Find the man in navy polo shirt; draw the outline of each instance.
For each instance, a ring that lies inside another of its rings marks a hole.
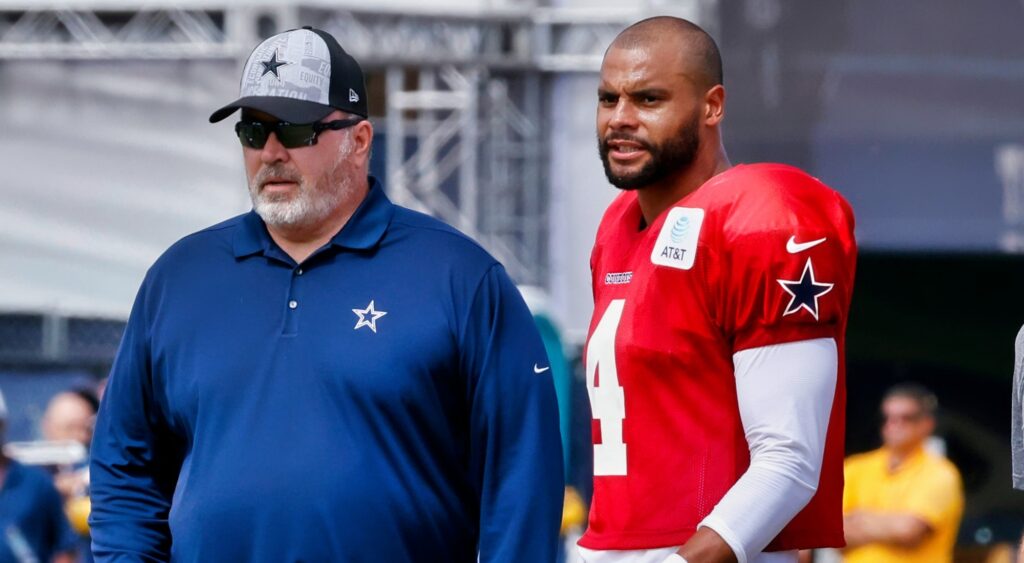
[[[555,560],[563,484],[556,402],[545,353],[531,316],[502,266],[470,239],[438,221],[392,204],[367,170],[373,132],[367,113],[363,76],[358,65],[326,32],[307,28],[274,35],[255,48],[244,69],[239,99],[210,116],[216,122],[241,109],[238,125],[254,211],[181,239],[151,267],[139,292],[100,409],[92,448],[93,548],[97,561],[305,561],[542,562]]]

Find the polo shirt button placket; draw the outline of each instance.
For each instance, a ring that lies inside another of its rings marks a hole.
[[[298,315],[299,299],[302,295],[299,285],[299,278],[305,273],[304,268],[296,266],[292,271],[293,275],[290,281],[290,286],[288,294],[287,309],[285,313],[285,321],[283,329],[283,334],[289,336],[293,336],[297,334],[298,330]]]

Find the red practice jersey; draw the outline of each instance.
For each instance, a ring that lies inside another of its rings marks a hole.
[[[666,210],[645,229],[636,192],[623,192],[606,211],[599,229],[591,261],[595,307],[585,354],[594,440],[594,493],[588,528],[579,545],[593,550],[642,549],[682,545],[749,466],[749,452],[738,410],[732,355],[746,349],[818,338],[835,338],[839,354],[838,381],[830,418],[819,485],[813,499],[768,546],[768,551],[843,545],[842,503],[845,412],[844,335],[854,278],[856,250],[852,209],[839,194],[797,168],[775,164],[740,165],[716,176]]]

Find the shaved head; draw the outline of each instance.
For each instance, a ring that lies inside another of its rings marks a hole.
[[[667,45],[680,54],[686,68],[678,69],[690,76],[697,84],[706,89],[723,83],[722,59],[714,39],[700,27],[685,19],[668,16],[657,16],[637,22],[628,27],[619,34],[608,49],[648,49],[655,46],[663,47]]]

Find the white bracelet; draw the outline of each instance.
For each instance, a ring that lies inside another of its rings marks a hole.
[[[689,563],[685,558],[678,553],[674,553],[665,559],[663,563]]]

